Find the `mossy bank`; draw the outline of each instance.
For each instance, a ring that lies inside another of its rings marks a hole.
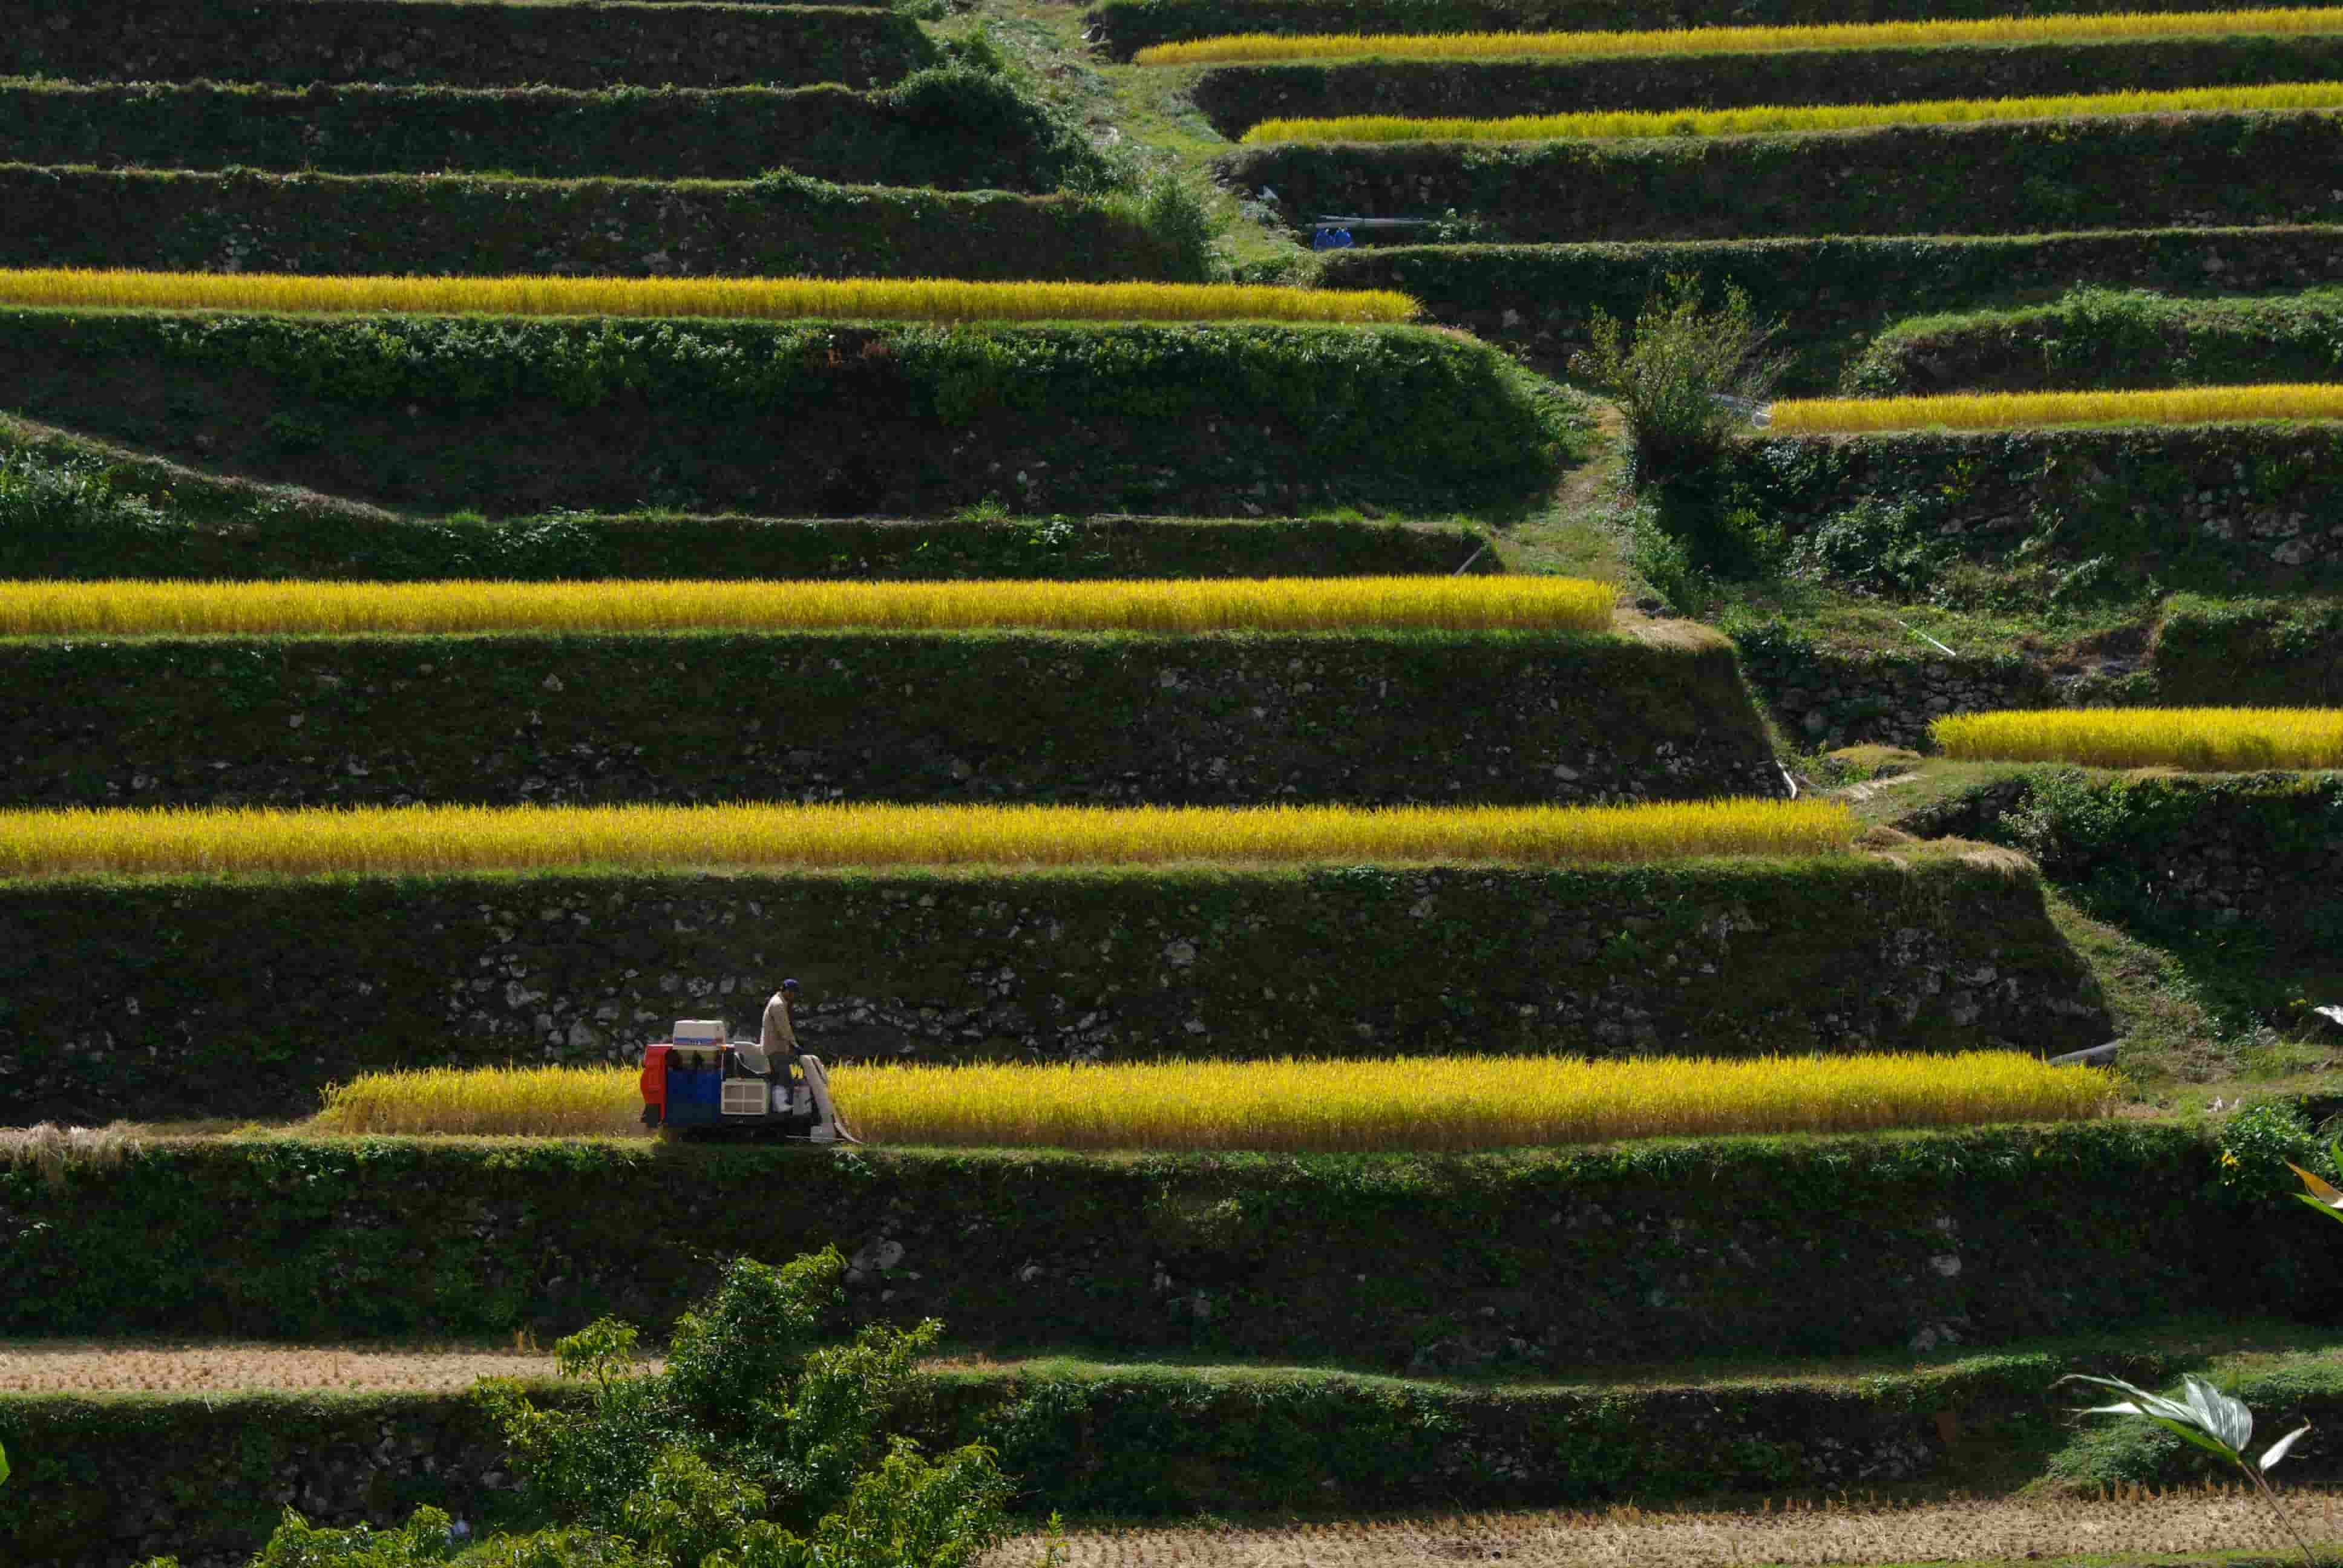
[[[17,413],[234,472],[400,507],[470,507],[488,514],[653,505],[800,515],[914,514],[987,501],[1041,510],[1157,510],[1229,517],[1336,504],[1523,508],[1543,497],[1584,437],[1576,405],[1487,346],[1427,328],[1259,326],[946,326],[386,317],[340,317],[0,310],[0,367]]]

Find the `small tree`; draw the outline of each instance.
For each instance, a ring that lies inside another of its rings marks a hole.
[[[918,1362],[941,1332],[932,1319],[907,1331],[877,1325],[840,1344],[830,1332],[843,1303],[844,1261],[834,1247],[777,1269],[740,1259],[705,1303],[679,1321],[663,1372],[645,1370],[632,1326],[605,1319],[557,1346],[561,1376],[587,1386],[581,1406],[542,1409],[514,1382],[486,1382],[482,1398],[501,1424],[528,1492],[555,1525],[529,1536],[499,1536],[459,1551],[445,1514],[424,1509],[400,1532],[313,1530],[291,1513],[254,1568],[398,1568],[446,1563],[510,1568],[963,1568],[1006,1535],[1009,1485],[988,1450],[971,1444],[930,1460],[887,1427]]]
[[[1781,327],[1756,319],[1745,290],[1727,285],[1722,309],[1706,309],[1702,283],[1689,275],[1670,275],[1645,304],[1630,331],[1621,322],[1598,309],[1590,325],[1592,345],[1571,360],[1571,372],[1615,401],[1628,427],[1638,480],[1665,484],[1712,467],[1736,430],[1746,426],[1754,407],[1767,398],[1789,360],[1767,351]]]

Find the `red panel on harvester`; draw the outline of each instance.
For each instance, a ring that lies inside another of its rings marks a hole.
[[[659,1109],[661,1121],[665,1120],[667,1098],[667,1073],[672,1045],[661,1043],[651,1045],[647,1049],[639,1081],[640,1093],[646,1104]]]

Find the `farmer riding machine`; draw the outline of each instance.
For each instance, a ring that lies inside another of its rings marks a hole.
[[[689,1137],[735,1136],[824,1143],[856,1141],[839,1123],[823,1063],[815,1055],[769,1056],[755,1040],[730,1040],[723,1020],[685,1020],[675,1022],[671,1040],[647,1048],[639,1081],[645,1125]]]

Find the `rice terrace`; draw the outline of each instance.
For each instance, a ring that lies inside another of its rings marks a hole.
[[[1089,1564],[2343,1565],[2343,6],[2073,0],[16,0],[0,50],[0,1568],[1083,1568]]]

